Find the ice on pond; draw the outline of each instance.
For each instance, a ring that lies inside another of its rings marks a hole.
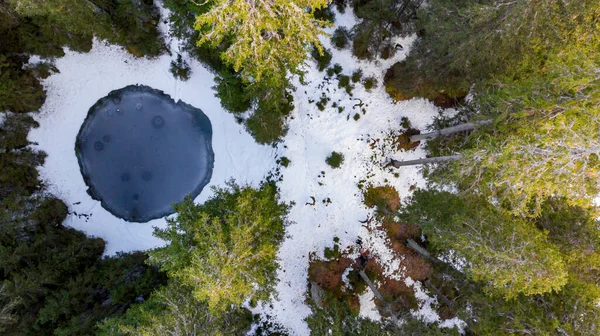
[[[82,174],[88,186],[90,195],[101,202],[102,206],[116,216],[132,222],[144,222],[173,213],[172,205],[183,200],[187,196],[196,197],[210,180],[214,162],[214,154],[212,148],[212,127],[210,121],[202,111],[180,101],[176,103],[170,96],[146,86],[133,85],[112,92],[106,97],[99,100],[91,109],[79,132],[76,143],[76,150]]]

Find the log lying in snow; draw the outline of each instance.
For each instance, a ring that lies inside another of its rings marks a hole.
[[[375,296],[380,302],[380,303],[384,305],[384,308],[390,316],[390,317],[392,321],[396,326],[400,325],[400,323],[393,312],[390,305],[386,302],[381,294],[373,283],[368,277],[364,271],[363,269],[359,269],[359,274],[373,292]]]
[[[466,123],[446,128],[442,129],[432,132],[422,134],[418,134],[409,136],[409,141],[412,143],[423,140],[433,139],[441,136],[445,136],[450,135],[454,133],[471,130],[479,126],[480,126],[492,123],[492,119],[488,120],[484,120],[471,123]]]
[[[393,166],[397,168],[404,166],[408,166],[415,165],[433,163],[440,163],[458,160],[462,159],[462,155],[454,155],[450,156],[444,156],[440,157],[426,158],[414,160],[403,161],[399,161],[392,159],[384,166],[389,166],[389,165]]]

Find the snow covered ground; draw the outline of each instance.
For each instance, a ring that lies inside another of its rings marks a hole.
[[[402,117],[407,117],[415,128],[424,129],[440,111],[429,102],[420,98],[394,104],[383,87],[383,76],[387,68],[405,57],[413,39],[398,40],[406,48],[389,60],[370,62],[357,60],[349,50],[335,50],[324,36],[324,45],[333,51],[332,65],[338,62],[343,68],[343,74],[351,75],[354,70],[362,69],[364,76],[376,76],[378,87],[368,92],[357,82],[351,96],[339,87],[336,79],[325,80],[326,74],[317,71],[312,61],[308,63],[304,86],[295,78],[295,108],[288,121],[289,133],[276,148],[256,144],[243,127],[236,123],[232,115],[222,109],[211,88],[214,84],[213,75],[198,62],[188,59],[193,74],[188,82],[175,80],[169,71],[171,56],[165,55],[153,60],[134,58],[122,48],[95,41],[91,53],[68,52],[54,63],[60,72],[51,76],[43,82],[48,92],[48,99],[36,118],[42,127],[31,131],[30,140],[38,143],[37,147],[49,155],[40,171],[51,192],[64,200],[71,210],[65,224],[107,240],[107,254],[125,251],[150,249],[163,243],[152,235],[153,226],[164,227],[165,219],[154,220],[148,223],[129,223],[112,216],[86,193],[87,188],[80,173],[74,149],[76,135],[90,107],[111,91],[132,84],[144,84],[164,91],[176,100],[180,99],[203,110],[212,121],[215,164],[210,186],[222,185],[231,178],[243,183],[257,184],[276,167],[275,158],[284,156],[292,160],[288,168],[282,168],[282,180],[279,184],[282,200],[293,204],[289,215],[290,225],[279,255],[281,268],[278,274],[277,296],[258,310],[268,314],[296,335],[306,335],[310,333],[303,319],[311,313],[306,303],[308,258],[311,251],[321,255],[325,247],[332,247],[334,237],[338,237],[342,249],[355,244],[356,239],[361,236],[372,253],[386,265],[388,273],[400,277],[402,271],[385,244],[385,239],[381,234],[369,232],[361,222],[373,213],[363,205],[359,184],[392,185],[399,191],[401,197],[407,197],[410,186],[425,186],[418,167],[383,168],[382,162],[388,157],[403,160],[423,157],[425,153],[420,149],[409,152],[396,152],[383,140],[399,128]],[[346,159],[339,169],[332,169],[324,161],[333,150],[342,153]],[[357,21],[350,9],[343,15],[337,13],[336,25],[350,28]],[[365,304],[362,314],[375,320],[379,317],[371,304]],[[323,112],[315,104],[324,94],[331,99]],[[427,321],[440,320],[430,308],[428,312],[420,311],[416,315],[428,314]],[[202,202],[210,195],[208,186],[195,201]],[[435,300],[424,294],[418,298],[425,302]],[[333,102],[345,109],[341,112],[332,106]],[[372,295],[365,294],[360,300],[367,302]],[[361,116],[357,121],[353,117],[357,112]]]
[[[210,119],[213,127],[213,149],[215,153],[215,163],[211,182],[195,201],[202,202],[210,195],[210,186],[222,185],[232,177],[241,183],[258,184],[275,165],[275,150],[271,147],[256,144],[242,126],[236,123],[232,115],[223,110],[211,87],[215,84],[212,74],[195,61],[191,63],[193,74],[189,81],[183,82],[176,80],[169,71],[171,58],[166,54],[155,60],[138,59],[128,54],[123,48],[96,41],[90,53],[67,52],[65,56],[54,62],[60,72],[51,76],[43,82],[47,90],[47,101],[35,117],[41,126],[30,131],[29,140],[39,143],[37,147],[48,154],[45,165],[40,169],[42,178],[48,182],[50,191],[65,201],[71,210],[65,224],[105,239],[107,243],[106,255],[121,251],[144,250],[158,246],[163,242],[152,235],[153,226],[163,227],[166,223],[163,218],[146,223],[130,223],[115,217],[103,208],[86,193],[87,188],[80,172],[75,152],[75,139],[90,107],[99,99],[107,95],[110,91],[134,84],[143,84],[163,91],[177,100],[181,100],[203,110]]]

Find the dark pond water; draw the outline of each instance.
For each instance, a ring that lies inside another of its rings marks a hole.
[[[132,222],[144,222],[173,213],[172,204],[182,201],[186,195],[197,196],[211,179],[214,161],[214,154],[212,148],[212,127],[209,119],[201,110],[180,101],[176,103],[169,95],[146,86],[132,85],[112,92],[97,102],[90,110],[78,135],[75,148],[83,176],[89,188],[88,193],[95,199],[101,201],[102,206],[116,216]]]

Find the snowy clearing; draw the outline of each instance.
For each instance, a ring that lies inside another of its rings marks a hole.
[[[334,53],[331,65],[338,63],[343,67],[343,74],[351,75],[354,70],[362,69],[363,77],[376,76],[379,85],[369,93],[357,82],[351,96],[333,78],[325,81],[326,73],[318,71],[311,60],[308,65],[304,86],[295,78],[294,109],[288,121],[289,132],[277,148],[257,144],[232,115],[222,109],[211,88],[214,84],[213,75],[198,62],[185,57],[192,69],[191,79],[185,82],[175,80],[169,70],[170,62],[175,56],[164,55],[156,59],[138,59],[128,54],[123,48],[95,40],[92,51],[86,54],[69,51],[54,63],[60,72],[43,81],[48,97],[41,111],[34,116],[41,126],[31,131],[28,138],[49,155],[39,172],[49,186],[48,190],[65,201],[71,211],[65,224],[107,241],[106,254],[111,255],[117,252],[149,249],[161,245],[162,241],[152,236],[153,226],[164,227],[165,218],[145,223],[130,223],[113,216],[86,193],[87,188],[80,173],[74,149],[77,133],[91,106],[111,91],[132,84],[148,85],[203,110],[212,122],[215,163],[212,180],[196,200],[202,203],[210,194],[209,186],[222,186],[231,178],[255,185],[276,168],[275,158],[284,156],[292,160],[288,168],[282,168],[282,180],[279,184],[282,200],[292,204],[286,238],[279,252],[280,264],[276,298],[256,310],[272,316],[295,335],[309,335],[308,327],[304,319],[311,313],[306,301],[309,252],[322,256],[324,248],[332,246],[334,237],[339,237],[341,250],[353,245],[360,235],[365,242],[365,246],[386,268],[386,272],[400,278],[402,272],[385,243],[385,237],[375,231],[371,234],[361,222],[372,215],[372,210],[365,207],[359,185],[393,185],[399,192],[401,198],[406,197],[411,186],[425,186],[418,167],[383,168],[381,164],[387,156],[399,160],[415,159],[426,156],[422,149],[406,152],[396,152],[383,140],[399,129],[402,117],[407,117],[414,128],[425,129],[440,110],[424,98],[394,103],[383,88],[383,76],[388,67],[405,57],[414,38],[398,39],[405,49],[390,59],[376,62],[359,61],[347,50],[337,50],[331,46],[329,39],[324,37],[322,43]],[[333,150],[344,154],[344,161],[339,169],[332,169],[324,160]],[[350,28],[357,21],[349,8],[343,16],[336,11],[337,24]],[[330,99],[325,110],[320,111],[315,104],[324,94]],[[370,303],[361,310],[371,318],[379,318]],[[431,299],[421,289],[419,298],[429,310]],[[429,322],[440,320],[434,312],[427,312]],[[364,293],[360,303],[373,301]],[[333,103],[344,108],[340,113]],[[358,113],[360,117],[355,122],[354,115]]]
[[[119,251],[145,250],[158,246],[163,242],[152,236],[153,226],[164,227],[165,219],[153,220],[147,223],[130,223],[113,216],[86,193],[87,188],[81,175],[75,152],[75,139],[90,107],[99,99],[107,95],[110,91],[134,84],[143,84],[164,91],[176,100],[180,100],[199,108],[210,118],[213,129],[213,147],[215,154],[215,164],[211,181],[195,201],[202,202],[210,195],[210,186],[221,186],[232,177],[241,183],[258,184],[275,165],[275,152],[273,148],[256,144],[242,126],[236,123],[233,116],[222,109],[211,88],[214,84],[213,75],[196,62],[189,62],[194,74],[188,82],[175,80],[169,71],[171,57],[164,55],[154,60],[138,59],[128,54],[123,48],[95,41],[93,48],[89,53],[66,52],[65,56],[56,60],[55,64],[60,72],[43,81],[48,97],[46,103],[35,117],[41,126],[30,132],[29,139],[40,144],[36,147],[48,154],[45,165],[40,168],[41,177],[49,183],[49,191],[61,198],[71,209],[65,224],[106,240],[107,246],[105,253],[111,255]]]

